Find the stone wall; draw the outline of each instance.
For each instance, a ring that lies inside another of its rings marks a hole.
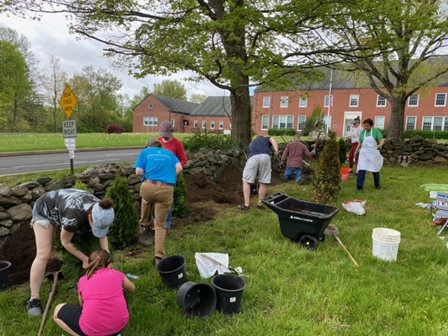
[[[81,181],[88,187],[90,192],[99,198],[103,198],[106,194],[108,188],[114,184],[115,175],[119,174],[127,178],[129,190],[135,202],[135,206],[139,211],[141,198],[140,193],[141,177],[136,175],[133,166],[125,166],[121,163],[116,162],[88,169],[82,173],[56,181],[45,177],[13,187],[6,186],[0,184],[0,248],[4,239],[15,232],[22,224],[29,225],[32,214],[32,208],[36,200],[48,191],[74,187],[77,181]],[[220,150],[212,151],[202,148],[197,154],[187,153],[188,161],[183,170],[183,174],[200,174],[214,181],[218,181],[226,166],[231,165],[243,168],[246,160],[244,153],[240,150]]]

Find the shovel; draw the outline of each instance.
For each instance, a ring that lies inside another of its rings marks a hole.
[[[342,242],[337,235],[339,234],[339,230],[335,225],[331,225],[331,223],[325,231],[326,234],[334,236],[335,238],[341,246],[342,246],[349,256],[354,264],[358,267],[359,267],[359,265],[351,254]]]
[[[38,332],[38,336],[42,336],[43,332],[48,316],[54,297],[55,296],[58,284],[58,280],[62,279],[63,275],[60,270],[50,273],[46,274],[46,278],[50,279],[53,278],[53,283],[50,295],[49,296],[42,319],[40,327]]]
[[[154,243],[155,237],[154,231],[148,226],[148,227],[141,228],[138,240],[140,244],[145,245],[151,245]]]

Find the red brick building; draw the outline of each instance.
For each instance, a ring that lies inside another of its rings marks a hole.
[[[298,90],[271,92],[265,91],[261,88],[257,88],[254,93],[254,110],[253,121],[255,134],[266,135],[269,128],[293,128],[299,131],[303,130],[306,120],[311,117],[315,108],[320,107],[323,113],[326,124],[340,137],[349,135],[352,120],[359,115],[361,121],[371,117],[377,128],[384,129],[390,121],[391,109],[390,103],[384,98],[380,96],[372,89],[359,89],[354,84],[349,82],[341,76],[341,80],[336,77],[332,84],[332,100],[329,92],[330,84],[328,79],[320,83],[302,87]],[[410,97],[407,102],[405,113],[405,129],[416,130],[443,130],[448,131],[448,108],[447,104],[448,84],[447,85],[425,90]]]

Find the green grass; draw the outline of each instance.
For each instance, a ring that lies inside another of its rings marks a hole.
[[[66,149],[64,139],[61,133],[0,133],[0,153],[43,150],[61,150]],[[133,133],[115,134],[93,133],[79,133],[76,139],[76,149],[87,148],[105,148],[128,147],[144,147],[148,138],[159,137],[158,133]],[[183,140],[187,137],[193,136],[193,134],[184,134],[176,133],[175,135],[178,139]],[[292,137],[276,137],[279,142],[288,142],[292,140]]]
[[[341,195],[336,205],[342,209],[331,221],[340,229],[340,238],[361,266],[355,267],[346,253],[333,237],[328,237],[315,252],[310,252],[282,236],[277,215],[270,210],[242,212],[233,206],[227,207],[212,221],[174,228],[166,243],[168,255],[180,254],[186,256],[189,281],[211,283],[210,279],[203,280],[199,276],[194,257],[195,252],[212,252],[229,253],[231,266],[242,266],[247,286],[243,295],[241,312],[233,317],[216,312],[204,320],[187,318],[176,302],[177,291],[166,288],[153,265],[154,255],[153,248],[148,248],[139,257],[132,257],[132,249],[115,253],[114,267],[124,272],[139,275],[136,292],[128,297],[132,320],[123,335],[142,336],[150,335],[215,336],[254,335],[403,335],[447,335],[448,325],[445,319],[448,298],[446,294],[446,280],[448,273],[448,252],[445,246],[447,241],[437,238],[437,229],[430,226],[432,219],[430,211],[414,205],[419,202],[430,202],[429,193],[419,186],[424,183],[447,183],[446,170],[413,167],[401,168],[385,167],[381,170],[383,190],[374,189],[372,175],[368,173],[364,194],[355,193],[355,179],[351,177],[349,182],[343,182]],[[41,319],[27,317],[25,303],[30,292],[26,285],[0,292],[0,335],[36,335]],[[397,262],[386,262],[372,257],[372,228],[387,227],[400,231],[402,239],[399,249]],[[268,188],[268,194],[281,191],[297,199],[310,200],[312,187],[290,184]],[[360,216],[348,213],[342,208],[341,202],[355,199],[366,200],[366,215]],[[62,282],[53,306],[62,302],[77,303],[77,293]],[[44,335],[64,335],[50,317]],[[45,305],[52,283],[45,280],[42,290],[42,297]]]

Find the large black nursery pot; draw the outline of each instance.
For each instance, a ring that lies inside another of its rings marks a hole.
[[[235,275],[229,274],[219,274],[214,276],[212,280],[212,284],[215,290],[217,298],[217,302],[216,307],[217,310],[227,314],[231,314],[239,312],[242,300],[243,292],[246,286],[246,282],[240,277]]]
[[[0,290],[5,290],[8,288],[9,284],[9,269],[11,265],[11,263],[7,261],[0,261]]]
[[[209,285],[205,283],[186,282],[180,287],[178,291],[176,300],[179,306],[183,309],[187,316],[192,318],[195,317],[203,318],[207,317],[212,314],[215,309],[216,305],[216,294],[214,289]]]
[[[167,284],[170,288],[176,288],[180,286],[184,283],[188,281],[186,269],[186,259],[181,255],[174,255],[162,259],[157,265],[157,269],[162,278],[163,282]]]

